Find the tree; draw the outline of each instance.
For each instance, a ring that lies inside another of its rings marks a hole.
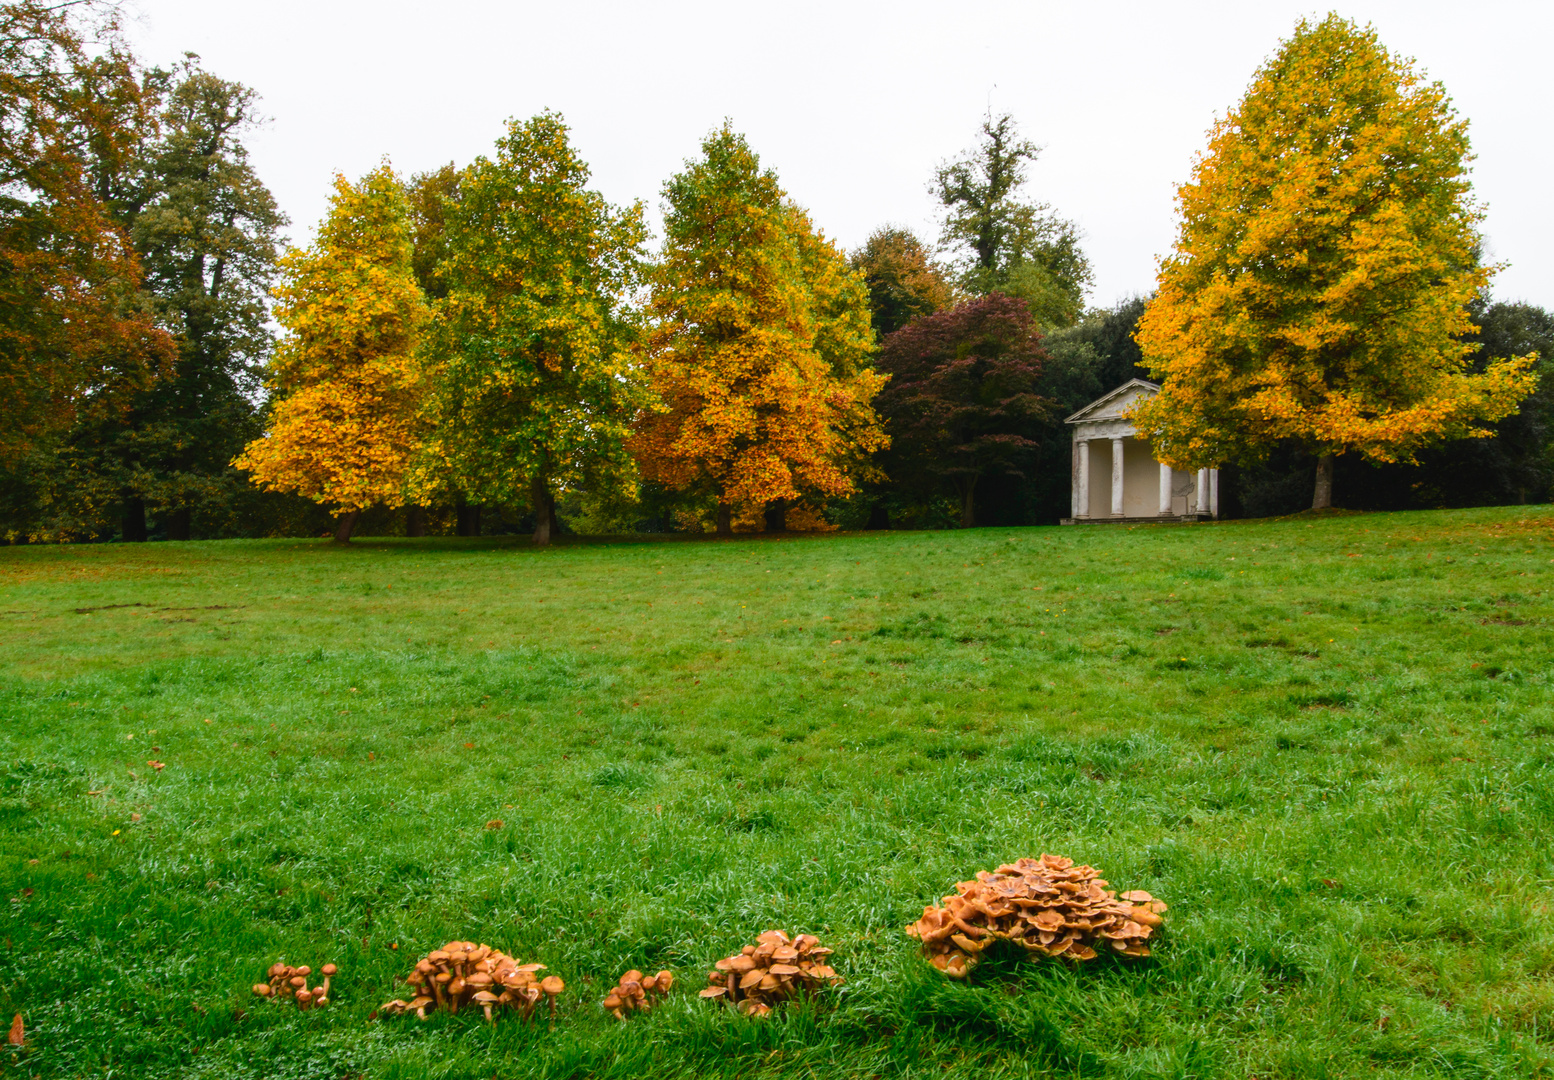
[[[1038,448],[1039,426],[1050,414],[1050,402],[1036,393],[1047,357],[1031,312],[1024,301],[995,292],[918,319],[886,338],[878,358],[879,371],[891,378],[876,403],[897,449],[891,460],[893,474],[909,482],[918,477],[952,482],[960,499],[962,528],[975,526],[975,493],[979,480],[992,473],[1023,475],[1022,468]]]
[[[268,489],[293,492],[339,509],[336,541],[348,542],[362,510],[375,504],[403,505],[408,462],[417,442],[425,381],[416,353],[429,314],[413,272],[409,216],[404,190],[387,162],[354,185],[337,174],[330,209],[313,246],[284,256],[277,319],[287,331],[270,362],[266,383],[273,395],[270,430],[248,446],[233,464],[252,473],[255,482]]]
[[[942,269],[934,263],[926,246],[910,230],[886,225],[872,233],[864,245],[849,258],[852,269],[862,276],[868,289],[872,324],[876,337],[881,340],[913,319],[945,308],[953,301],[952,289]]]
[[[1412,461],[1420,449],[1441,440],[1482,436],[1532,390],[1531,357],[1497,360],[1471,371],[1468,306],[1493,271],[1477,262],[1479,210],[1469,196],[1467,123],[1456,116],[1443,89],[1385,50],[1373,32],[1333,15],[1314,25],[1304,21],[1259,72],[1240,105],[1212,128],[1208,152],[1177,196],[1182,220],[1174,253],[1161,264],[1158,293],[1141,320],[1137,339],[1163,391],[1136,409],[1135,424],[1151,433],[1158,459],[1182,470],[1258,459],[1279,442],[1291,441],[1319,455],[1313,507],[1330,506],[1333,458],[1354,452],[1376,462]]]
[[[630,353],[639,331],[629,301],[639,282],[645,230],[643,206],[613,207],[587,185],[590,172],[571,145],[562,116],[546,111],[525,122],[511,121],[493,159],[479,158],[464,172],[455,202],[444,200],[448,256],[437,273],[449,290],[439,305],[428,354],[435,371],[434,429],[417,475],[418,491],[451,486],[482,502],[530,501],[536,520],[534,543],[548,544],[553,530],[556,493],[568,487],[633,490],[637,471],[624,445],[634,416],[650,400]]]
[[[206,72],[191,55],[173,73],[151,73],[158,128],[127,163],[123,179],[105,184],[118,217],[132,237],[145,272],[144,288],[158,323],[174,336],[178,350],[175,368],[153,386],[134,395],[126,411],[73,431],[67,453],[78,479],[72,497],[89,505],[117,501],[123,508],[121,535],[127,540],[145,540],[148,508],[162,515],[169,540],[188,540],[195,509],[213,522],[231,510],[247,483],[230,462],[259,432],[260,371],[272,345],[268,292],[274,277],[283,216],[249,162],[243,136],[256,124],[254,91]]]
[[[863,458],[885,443],[870,404],[884,380],[866,365],[873,344],[866,287],[838,250],[814,230],[807,216],[787,200],[773,172],[763,169],[747,142],[726,124],[702,142],[702,157],[666,183],[665,245],[653,278],[651,311],[657,323],[647,342],[648,369],[665,411],[644,413],[632,444],[645,476],[676,490],[703,494],[716,500],[718,534],[730,534],[734,507],[780,507],[795,499],[851,493]]]
[[[1079,245],[1079,228],[1044,204],[1020,201],[1017,195],[1028,179],[1028,167],[1038,159],[1039,148],[1020,136],[1012,116],[988,114],[982,122],[978,146],[938,168],[929,189],[945,208],[941,247],[955,253],[961,287],[977,295],[997,291],[1026,300],[1040,323],[1055,326],[1071,325],[1082,315],[1084,296],[1092,280],[1092,270]]]
[[[144,134],[143,92],[111,5],[20,0],[0,6],[0,401],[0,461],[8,463],[84,418],[109,415],[123,407],[126,394],[149,385],[171,360],[171,341],[139,303],[141,267],[125,233],[113,225],[108,207],[93,186],[94,176],[114,168]]]
[[[413,264],[417,280],[429,300],[436,301],[446,297],[448,288],[440,273],[440,267],[447,261],[449,253],[446,222],[448,206],[457,204],[462,173],[452,162],[433,171],[413,174],[405,188],[410,208],[413,242]]]

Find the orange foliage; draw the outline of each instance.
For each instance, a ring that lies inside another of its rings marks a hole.
[[[1479,211],[1469,195],[1467,123],[1456,116],[1443,90],[1385,51],[1373,32],[1331,15],[1319,25],[1304,23],[1262,69],[1240,105],[1215,126],[1192,180],[1177,193],[1182,220],[1174,254],[1162,262],[1158,288],[1141,321],[1137,339],[1162,391],[1133,411],[1139,430],[1152,432],[1156,457],[1176,468],[1191,469],[1260,456],[1276,441],[1293,440],[1322,455],[1358,452],[1377,462],[1410,461],[1418,449],[1442,439],[1488,435],[1481,423],[1509,415],[1534,386],[1530,356],[1471,368],[1467,306],[1493,273],[1477,261]]]
[[[703,142],[704,158],[668,183],[665,252],[656,273],[651,308],[657,322],[648,342],[647,369],[665,408],[642,417],[631,444],[645,477],[678,489],[710,491],[720,502],[720,531],[726,531],[734,507],[762,507],[771,501],[850,493],[869,453],[887,444],[870,404],[885,380],[866,365],[872,346],[866,287],[835,246],[814,231],[805,213],[787,201],[772,172],[764,171],[744,140],[726,127]]]
[[[313,248],[294,252],[282,261],[284,284],[276,290],[279,322],[290,332],[275,351],[267,383],[276,398],[269,432],[246,448],[233,464],[250,472],[260,486],[295,493],[350,513],[376,504],[403,505],[407,463],[416,443],[424,379],[414,351],[428,317],[426,301],[412,273],[406,197],[386,163],[355,186],[337,174],[329,215]]]

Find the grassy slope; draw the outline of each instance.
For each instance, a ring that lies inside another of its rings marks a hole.
[[[0,1006],[26,1014],[29,1049],[0,1055],[0,1074],[245,1077],[615,1075],[1186,1076],[1524,1076],[1554,1073],[1554,927],[1551,923],[1554,727],[1550,690],[1554,517],[1545,507],[1138,529],[1036,529],[530,548],[479,541],[241,542],[123,547],[0,549],[0,896],[5,897]],[[923,967],[900,928],[956,881],[1001,860],[1062,852],[1171,901],[1167,947],[1147,966],[986,963],[969,985],[948,984]],[[821,933],[850,981],[825,1006],[751,1024],[680,992],[662,1011],[618,1026],[596,1007],[603,985],[629,966],[673,968],[693,990],[709,963],[772,925]],[[569,982],[566,1014],[553,1030],[455,1019],[368,1021],[415,957],[451,937],[470,937],[548,965]],[[324,1013],[255,1005],[246,988],[274,958],[342,965],[335,1007]]]

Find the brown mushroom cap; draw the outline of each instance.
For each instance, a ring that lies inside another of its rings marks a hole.
[[[252,990],[253,994],[263,997],[270,997],[274,991],[272,987],[266,983],[258,983],[253,985]]]
[[[551,975],[544,978],[540,984],[540,988],[545,994],[553,996],[561,993],[565,987],[564,981],[558,976]]]
[[[326,977],[332,977],[338,973],[338,969],[336,965],[332,963],[326,963],[321,969],[321,973]]]
[[[673,985],[674,979],[673,975],[668,970],[664,970],[657,973],[655,978],[659,992],[664,993],[669,991]]]

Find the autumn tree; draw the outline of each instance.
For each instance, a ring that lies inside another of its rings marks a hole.
[[[1259,459],[1276,443],[1293,442],[1319,455],[1313,507],[1330,506],[1333,458],[1351,452],[1376,462],[1411,461],[1420,449],[1441,440],[1481,436],[1532,390],[1531,357],[1495,361],[1471,371],[1469,305],[1493,272],[1477,260],[1481,212],[1470,197],[1468,123],[1456,115],[1443,88],[1383,48],[1374,32],[1333,15],[1316,24],[1304,21],[1258,73],[1239,105],[1214,126],[1193,178],[1177,192],[1181,223],[1173,254],[1162,262],[1157,295],[1142,317],[1137,339],[1163,391],[1135,411],[1135,423],[1151,435],[1158,459],[1183,470]]]
[[[635,489],[636,469],[624,446],[633,416],[650,400],[630,353],[639,329],[629,301],[638,284],[646,230],[642,204],[618,209],[588,187],[589,170],[572,146],[562,116],[547,111],[525,122],[511,121],[494,158],[479,157],[461,176],[457,202],[444,201],[447,257],[437,273],[449,291],[439,305],[427,356],[435,369],[434,428],[417,475],[420,489],[449,485],[479,502],[528,501],[535,513],[535,544],[548,544],[553,530],[556,494],[566,488]]]
[[[655,324],[647,345],[648,368],[664,409],[644,414],[633,443],[645,476],[676,490],[701,494],[716,500],[718,534],[730,534],[735,507],[779,508],[800,498],[850,493],[869,453],[886,443],[870,403],[884,380],[867,365],[873,343],[866,286],[840,253],[785,196],[773,171],[764,170],[745,140],[726,125],[703,141],[701,157],[665,184],[665,242],[653,279],[650,305]]]
[[[1078,226],[1058,215],[1050,205],[1021,199],[1021,191],[1041,150],[1021,135],[1011,115],[989,113],[982,123],[977,146],[937,169],[929,189],[944,209],[941,247],[953,254],[961,288],[976,295],[997,291],[1026,300],[1040,323],[1055,326],[1072,325],[1082,314],[1085,294],[1092,281],[1092,269],[1080,246]]]
[[[427,303],[414,277],[408,207],[402,186],[386,162],[354,185],[337,174],[329,212],[313,245],[283,257],[276,316],[286,332],[268,367],[266,383],[273,397],[269,432],[249,445],[235,462],[265,488],[296,493],[340,511],[336,541],[348,542],[362,510],[375,504],[403,505],[409,459],[416,445],[425,381],[416,351],[428,319]]]
[[[886,339],[878,357],[878,369],[890,379],[876,402],[895,447],[886,468],[906,483],[925,480],[951,483],[960,501],[962,528],[975,526],[975,493],[980,480],[993,472],[1021,476],[1039,448],[1040,425],[1050,416],[1050,402],[1038,393],[1046,353],[1029,307],[1020,299],[994,293],[915,320]]]
[[[872,325],[877,338],[881,340],[913,319],[948,307],[952,302],[953,290],[943,270],[935,263],[929,250],[909,229],[886,225],[874,231],[862,247],[850,255],[850,266],[863,278],[869,293]]]
[[[104,416],[122,407],[125,394],[149,384],[171,361],[171,341],[140,303],[141,267],[126,233],[114,225],[109,208],[92,181],[103,169],[111,173],[145,133],[143,90],[111,4],[17,1],[0,6],[0,401],[0,463],[7,463],[86,416]]]

